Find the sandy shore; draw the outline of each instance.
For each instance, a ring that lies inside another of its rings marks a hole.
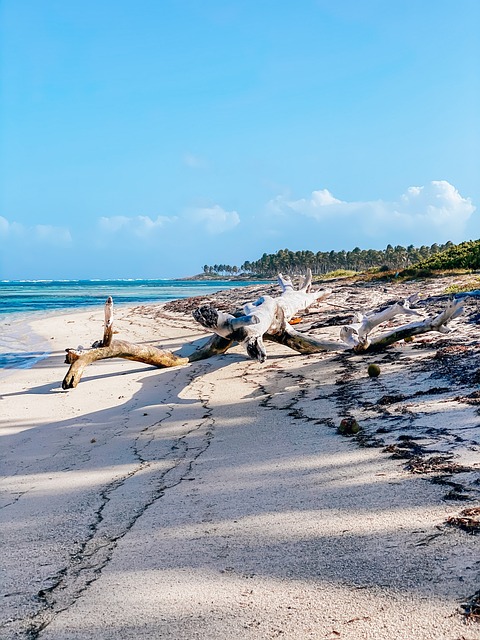
[[[33,329],[50,340],[53,354],[32,369],[16,371],[0,382],[2,579],[0,639],[131,639],[330,638],[389,640],[479,640],[480,624],[465,616],[463,607],[480,588],[480,538],[446,521],[479,504],[479,442],[476,303],[472,301],[452,337],[433,335],[391,349],[377,358],[330,354],[304,357],[270,343],[265,365],[247,360],[239,347],[220,357],[174,369],[158,370],[128,361],[102,361],[90,366],[77,389],[65,393],[59,388],[65,372],[64,347],[89,344],[102,333],[102,309],[36,321]],[[126,340],[153,343],[172,350],[203,339],[206,333],[187,316],[164,308],[119,309],[115,327]],[[392,290],[338,285],[334,302],[341,306],[372,306],[403,294],[408,285]],[[320,333],[336,334],[339,328],[325,329],[322,324],[340,323],[346,312],[330,306],[322,314],[305,317],[304,326]],[[363,428],[359,438],[342,438],[335,428],[346,414],[355,416]],[[383,373],[374,381],[365,372],[371,361],[379,362]]]

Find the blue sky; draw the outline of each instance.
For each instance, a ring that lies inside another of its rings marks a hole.
[[[476,0],[261,0],[101,0],[3,0],[0,4],[1,105],[0,118],[0,278],[176,277],[199,273],[205,263],[240,264],[281,248],[319,250],[384,247],[388,244],[422,244],[480,238],[480,3]]]

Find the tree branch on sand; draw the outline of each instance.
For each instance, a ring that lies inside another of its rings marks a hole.
[[[373,330],[398,315],[421,316],[412,306],[418,301],[418,295],[396,303],[380,311],[354,315],[354,322],[341,328],[339,341],[324,339],[296,331],[289,323],[296,314],[329,297],[333,291],[329,289],[312,290],[311,283],[312,275],[309,270],[299,290],[295,289],[290,279],[279,274],[278,279],[282,292],[279,297],[264,296],[252,303],[246,304],[243,309],[233,314],[222,312],[207,304],[193,310],[193,316],[197,322],[214,333],[212,337],[203,345],[186,358],[158,348],[113,339],[113,302],[110,296],[105,305],[105,319],[103,339],[94,343],[91,349],[67,349],[66,362],[70,367],[62,383],[62,389],[76,388],[86,367],[97,360],[119,357],[159,367],[170,367],[182,365],[224,353],[236,343],[242,344],[250,358],[264,362],[267,356],[264,341],[273,341],[284,345],[304,355],[328,351],[338,352],[352,350],[357,353],[365,353],[377,351],[406,338],[432,331],[446,333],[450,331],[448,323],[463,312],[462,299],[452,299],[441,313],[432,318],[426,318],[397,327],[379,335],[371,335]]]
[[[171,367],[188,363],[188,358],[181,358],[168,351],[151,346],[140,345],[120,340],[113,340],[113,301],[110,296],[105,303],[105,318],[103,339],[92,344],[92,349],[66,349],[66,357],[65,362],[71,365],[62,383],[62,389],[76,388],[86,367],[94,361],[117,357],[140,362],[158,367]]]

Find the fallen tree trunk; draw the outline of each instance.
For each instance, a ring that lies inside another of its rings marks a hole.
[[[214,334],[206,343],[187,357],[181,357],[171,352],[157,348],[113,339],[113,302],[110,296],[105,305],[105,319],[103,339],[94,343],[91,349],[67,349],[66,362],[71,365],[62,383],[62,389],[69,389],[77,386],[86,367],[94,361],[118,357],[159,367],[170,367],[182,365],[224,353],[235,343],[243,344],[251,358],[264,362],[266,358],[265,340],[280,343],[302,354],[307,355],[327,351],[353,351],[357,353],[366,353],[381,350],[398,341],[432,331],[446,333],[450,331],[448,323],[464,312],[462,299],[452,299],[444,310],[433,318],[427,318],[401,326],[378,335],[370,336],[373,330],[398,315],[421,315],[410,306],[418,300],[417,295],[379,311],[356,315],[352,324],[341,327],[340,341],[328,340],[296,331],[288,322],[299,310],[306,310],[315,302],[325,299],[331,294],[330,290],[311,291],[311,273],[308,273],[301,287],[296,291],[290,279],[278,275],[282,293],[278,298],[265,296],[245,306],[242,311],[233,314],[223,313],[208,305],[200,307],[193,312],[194,318],[203,326],[212,330]]]
[[[352,350],[358,353],[364,353],[377,351],[406,338],[432,331],[444,333],[449,331],[447,324],[463,312],[463,305],[460,299],[451,300],[445,310],[433,318],[427,318],[420,321],[401,326],[386,333],[371,337],[371,332],[383,323],[388,322],[398,315],[421,315],[411,305],[419,300],[418,294],[389,306],[381,311],[355,315],[355,322],[342,328],[340,332],[340,341],[327,340],[295,331],[288,323],[292,316],[300,310],[306,310],[313,302],[327,298],[331,294],[331,290],[324,290],[314,293],[310,293],[311,273],[309,273],[300,289],[295,291],[290,279],[279,275],[279,282],[284,292],[278,299],[267,296],[260,298],[254,303],[245,306],[242,314],[232,315],[220,312],[208,305],[200,307],[193,312],[194,318],[205,327],[213,331],[224,339],[222,354],[231,346],[228,342],[243,344],[249,356],[263,363],[266,358],[266,351],[263,340],[280,343],[304,355],[328,351],[341,351]],[[205,347],[197,359],[214,355],[219,352]]]
[[[236,342],[232,339],[224,338],[218,335],[214,334],[203,346],[199,348],[187,357],[188,362],[194,362],[214,356],[224,354]]]
[[[242,344],[251,358],[264,363],[267,354],[263,341],[265,335],[269,339],[285,344],[289,342],[296,343],[299,338],[293,339],[295,332],[289,328],[288,321],[298,312],[306,309],[316,302],[330,296],[332,292],[328,289],[311,292],[311,271],[309,270],[303,284],[299,290],[295,290],[290,279],[279,274],[278,280],[283,291],[280,297],[263,296],[253,303],[245,305],[243,309],[243,314],[235,315],[220,312],[208,305],[204,305],[193,311],[194,319],[205,327],[210,329],[219,336],[228,340]]]
[[[353,348],[357,353],[366,352],[379,351],[396,342],[418,335],[433,331],[445,334],[451,331],[448,323],[462,314],[464,310],[463,299],[451,299],[444,310],[436,316],[432,318],[427,318],[421,321],[412,323],[398,327],[388,332],[372,338],[371,340],[367,339]]]
[[[265,340],[278,343],[288,347],[304,355],[309,355],[322,352],[331,351],[336,352],[348,350],[349,346],[334,340],[319,339],[318,337],[296,331],[288,326],[282,331],[275,334],[265,334],[264,338]]]

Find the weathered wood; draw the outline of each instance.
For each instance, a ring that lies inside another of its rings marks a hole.
[[[112,340],[113,336],[113,300],[111,296],[109,296],[105,304],[104,317],[104,325],[103,346],[109,346]]]
[[[214,334],[203,346],[199,348],[187,357],[189,362],[193,362],[208,358],[217,355],[221,355],[227,351],[234,343],[234,340],[222,337],[218,335]]]
[[[337,342],[333,340],[326,340],[304,333],[300,333],[288,326],[285,331],[273,335],[265,334],[264,339],[282,344],[304,355],[328,351],[344,351],[352,349],[358,353],[368,353],[381,350],[395,343],[407,338],[433,331],[447,333],[451,330],[447,325],[452,320],[458,317],[463,311],[463,305],[460,298],[449,302],[445,310],[433,318],[427,318],[420,321],[401,326],[379,335],[370,338],[367,334],[359,332],[362,340],[351,340],[352,333],[348,332],[348,338],[342,342]],[[395,304],[377,313],[366,314],[367,320],[362,327],[370,331],[375,327],[397,315],[406,311],[408,315],[420,315],[410,309],[404,302]],[[342,339],[346,333],[345,329],[351,329],[352,325],[342,328],[341,333]],[[358,325],[353,325],[355,335],[358,339]]]
[[[398,315],[421,315],[410,306],[419,299],[418,293],[402,302],[396,303],[378,312],[368,312],[364,314],[356,314],[355,322],[342,328],[340,332],[340,342],[321,338],[296,331],[289,325],[287,319],[295,314],[299,308],[306,308],[310,302],[305,295],[310,284],[308,275],[300,290],[295,291],[290,279],[280,275],[278,279],[284,293],[278,298],[264,297],[244,307],[245,315],[239,317],[219,312],[211,306],[201,307],[193,312],[197,321],[233,343],[240,342],[245,346],[249,356],[262,362],[267,358],[263,340],[280,343],[304,355],[328,351],[345,351],[350,349],[358,353],[377,351],[403,339],[431,331],[448,332],[447,322],[457,317],[463,312],[462,300],[452,300],[444,311],[435,317],[404,325],[380,335],[371,337],[371,332],[381,324],[389,321]],[[317,299],[328,297],[329,290],[311,294]],[[199,358],[215,354],[215,349],[210,353],[207,348]],[[222,353],[231,346],[225,341]]]
[[[95,361],[117,357],[140,362],[157,367],[162,368],[183,365],[189,362],[188,358],[181,358],[168,351],[165,351],[152,346],[140,345],[120,340],[112,340],[109,346],[94,348],[80,351],[73,349],[67,349],[66,363],[71,365],[62,383],[62,389],[75,388],[78,384],[86,367]]]
[[[451,299],[443,311],[433,318],[427,318],[421,321],[412,323],[398,327],[388,332],[375,337],[360,344],[353,349],[357,352],[369,352],[381,350],[394,343],[407,338],[433,331],[444,333],[448,333],[452,330],[447,324],[452,320],[460,316],[464,310],[464,300],[460,299]]]
[[[104,332],[102,340],[94,342],[91,349],[67,349],[65,361],[70,367],[62,383],[62,389],[75,388],[80,381],[86,367],[95,361],[117,357],[140,362],[161,368],[182,365],[188,363],[189,359],[177,356],[172,353],[153,346],[140,345],[120,340],[113,340],[113,299],[109,296],[105,304],[104,315]]]
[[[418,300],[419,296],[416,294],[401,302],[395,303],[378,312],[367,312],[366,314],[356,313],[355,318],[356,322],[341,328],[340,336],[341,340],[351,347],[357,350],[365,350],[370,345],[369,335],[374,328],[398,315],[413,315],[418,316],[422,315],[409,306]]]
[[[304,355],[309,355],[329,351],[338,352],[348,350],[349,346],[340,342],[332,340],[323,340],[311,335],[304,333],[300,333],[296,331],[285,331],[275,334],[265,334],[263,339],[278,343],[288,347]]]
[[[198,308],[192,313],[195,320],[218,335],[233,342],[238,342],[242,344],[251,358],[263,363],[267,355],[263,340],[264,336],[283,336],[276,341],[283,340],[287,342],[291,340],[288,322],[295,314],[310,307],[313,303],[326,298],[331,294],[331,290],[321,290],[310,293],[311,279],[310,269],[300,290],[295,290],[290,279],[280,274],[278,280],[283,292],[280,297],[263,296],[256,301],[245,305],[241,316],[236,316],[218,311],[212,307],[207,305]]]
[[[77,386],[86,367],[94,361],[118,357],[159,367],[179,366],[224,353],[235,343],[243,344],[249,356],[262,362],[266,359],[266,350],[263,340],[277,342],[305,355],[328,351],[342,351],[351,350],[357,353],[366,353],[383,349],[392,344],[406,338],[432,331],[446,333],[450,331],[448,323],[463,313],[463,303],[461,298],[451,299],[446,308],[438,315],[395,328],[382,334],[371,337],[372,330],[398,315],[421,315],[410,306],[419,296],[413,296],[402,302],[396,303],[378,312],[369,312],[357,315],[353,324],[342,327],[339,342],[301,333],[288,324],[288,320],[300,310],[305,310],[314,302],[330,296],[331,290],[310,291],[312,277],[310,272],[299,290],[295,290],[289,278],[279,275],[279,281],[283,294],[277,298],[265,295],[235,314],[223,313],[208,305],[201,306],[193,312],[194,318],[201,324],[215,333],[207,342],[187,357],[182,357],[155,347],[135,344],[121,340],[113,340],[113,302],[110,296],[105,304],[105,319],[103,339],[93,344],[92,349],[67,349],[66,362],[71,365],[62,383],[63,390]]]
[[[102,347],[109,346],[113,338],[113,300],[111,296],[109,296],[106,301],[104,309],[104,332],[102,340],[97,340],[92,344],[92,348],[97,348]]]

